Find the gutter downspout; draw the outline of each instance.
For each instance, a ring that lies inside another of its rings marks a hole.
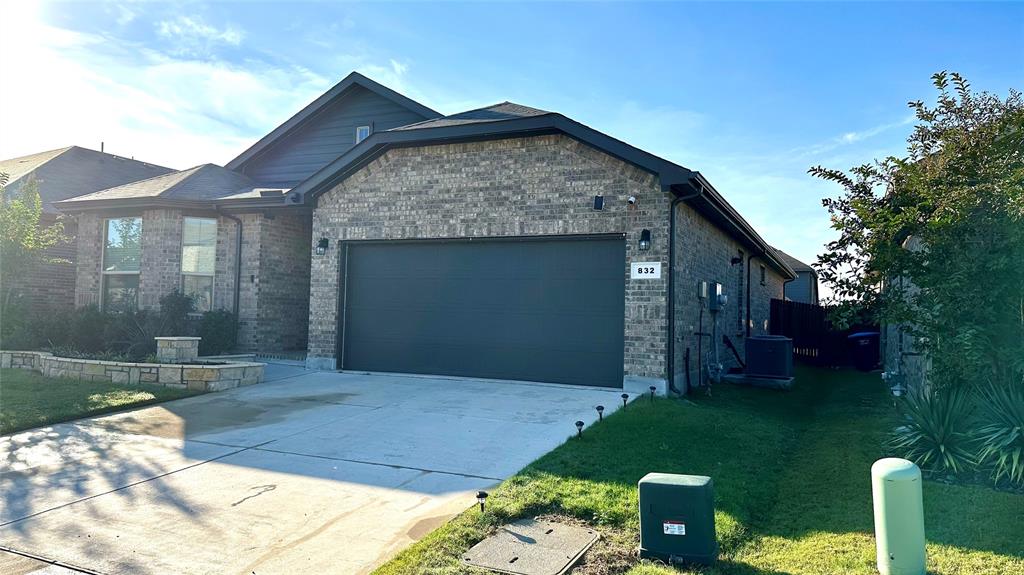
[[[677,389],[674,382],[675,348],[675,293],[674,270],[676,234],[676,208],[681,202],[698,197],[703,193],[702,188],[691,186],[692,192],[675,196],[670,204],[670,217],[668,261],[668,274],[667,331],[668,339],[666,365],[668,386],[670,391],[677,394],[689,393],[689,385],[682,393]]]
[[[221,211],[219,207],[215,207],[217,214],[236,223],[236,245],[235,280],[233,299],[233,310],[237,317],[241,317],[239,308],[241,279],[242,251],[243,223],[241,219],[237,217]]]
[[[752,253],[747,257],[746,268],[746,295],[745,310],[746,314],[745,323],[745,335],[748,339],[751,335],[751,283],[751,262],[756,257],[756,253]]]

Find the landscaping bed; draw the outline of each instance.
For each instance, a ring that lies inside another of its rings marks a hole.
[[[111,361],[75,358],[57,357],[47,352],[15,351],[0,351],[0,368],[15,368],[37,372],[44,376],[94,382],[107,382],[119,384],[148,384],[191,389],[195,391],[219,391],[261,382],[265,364],[252,362],[230,362],[197,360],[186,363],[162,363]]]
[[[152,385],[125,385],[106,382],[79,381],[47,377],[21,369],[0,369],[0,436],[22,430],[190,396],[198,393],[190,390]]]
[[[729,574],[769,574],[876,573],[870,478],[870,464],[883,455],[882,442],[897,422],[891,396],[875,375],[800,368],[791,393],[718,385],[712,397],[697,395],[690,400],[638,400],[538,460],[492,492],[485,515],[473,507],[423,539],[377,570],[377,574],[452,574],[472,572],[459,562],[463,552],[504,523],[524,517],[558,516],[595,526],[605,535],[573,573],[596,574],[665,575],[681,571],[638,559],[637,480],[650,471],[709,475],[715,480],[717,533],[722,554],[717,565],[695,572]],[[924,497],[930,573],[943,574],[1024,574],[1024,496],[983,487],[925,482]]]

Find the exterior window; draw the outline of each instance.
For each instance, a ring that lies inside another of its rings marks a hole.
[[[193,297],[197,311],[202,312],[213,310],[213,288],[216,253],[217,219],[186,217],[183,221],[181,269],[182,275],[182,292]]]
[[[104,243],[102,275],[102,307],[105,311],[116,312],[134,311],[138,305],[139,275],[141,255],[142,220],[139,216],[106,220]]]
[[[760,267],[760,284],[763,286],[767,285],[766,284],[766,268],[763,264]]]
[[[355,141],[356,145],[370,136],[371,130],[370,126],[360,126],[356,128]]]

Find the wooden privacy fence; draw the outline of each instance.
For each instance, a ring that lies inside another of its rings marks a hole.
[[[877,331],[877,326],[857,325],[845,330],[836,330],[828,319],[829,308],[812,304],[773,299],[770,308],[770,334],[792,338],[794,357],[814,365],[833,367],[850,365],[851,361],[850,353],[851,347],[847,338],[850,334],[865,331]]]

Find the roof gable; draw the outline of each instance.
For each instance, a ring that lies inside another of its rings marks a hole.
[[[762,254],[786,277],[795,277],[794,272],[735,209],[729,204],[701,174],[635,147],[560,114],[506,102],[495,106],[457,114],[411,126],[375,133],[346,152],[292,189],[285,204],[292,205],[308,204],[314,206],[318,196],[347,178],[391,148],[434,145],[491,139],[525,137],[556,133],[562,133],[598,150],[657,176],[663,191],[684,199],[711,221],[744,244]]]
[[[294,185],[354,145],[355,125],[370,125],[374,132],[439,117],[440,114],[354,71],[340,82],[272,131],[225,166],[230,169],[243,172],[256,179],[278,184]]]

